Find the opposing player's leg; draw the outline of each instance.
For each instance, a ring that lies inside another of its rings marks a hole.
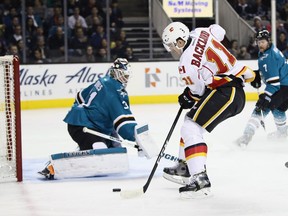
[[[248,144],[252,139],[256,131],[260,126],[261,124],[262,116],[261,111],[259,111],[255,108],[252,113],[252,114],[245,127],[243,134],[236,140],[236,144],[241,147],[246,147]],[[269,112],[270,111],[267,111],[263,112],[263,117],[266,117]]]
[[[277,140],[281,141],[286,139],[288,135],[288,128],[286,124],[286,116],[285,112],[277,109],[276,109],[272,111],[272,113],[274,118],[274,122],[276,126],[277,131],[268,134],[268,139],[277,141]]]

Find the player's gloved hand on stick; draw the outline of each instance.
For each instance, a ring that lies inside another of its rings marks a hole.
[[[259,110],[261,110],[265,111],[269,108],[269,104],[271,100],[271,97],[264,93],[263,93],[259,95],[259,98],[256,104],[256,108]]]
[[[197,97],[199,101],[199,98],[195,95],[192,94],[189,87],[186,87],[184,91],[181,95],[178,96],[178,102],[183,109],[188,109],[192,108],[195,103],[197,99]]]
[[[252,87],[256,88],[257,89],[261,87],[261,78],[259,70],[255,70],[257,71],[254,71],[256,75],[254,80],[250,83]]]
[[[271,98],[271,101],[269,105],[269,108],[272,110],[276,109],[281,106],[284,102],[285,101],[288,99],[288,86],[285,86],[281,85],[280,90],[273,94]]]

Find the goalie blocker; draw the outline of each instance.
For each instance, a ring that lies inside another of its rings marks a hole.
[[[127,148],[118,147],[120,148],[97,149],[85,150],[81,151],[69,152],[54,154],[50,156],[51,160],[50,161],[54,169],[55,178],[65,178],[88,177],[104,175],[124,173],[128,172],[129,166],[127,152]]]

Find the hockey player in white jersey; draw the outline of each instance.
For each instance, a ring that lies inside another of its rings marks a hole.
[[[183,159],[173,167],[169,168],[164,168],[163,176],[168,180],[185,185],[179,189],[181,197],[192,198],[199,196],[206,196],[210,195],[210,189],[211,185],[206,170],[207,145],[203,138],[203,134],[207,131],[210,132],[220,123],[229,118],[238,114],[243,110],[245,103],[245,94],[243,88],[245,82],[250,82],[254,80],[255,74],[251,69],[246,66],[241,64],[221,43],[224,38],[226,32],[221,26],[214,24],[206,28],[197,28],[190,32],[187,26],[180,22],[172,22],[164,30],[162,36],[163,44],[167,51],[180,58],[180,62],[178,68],[181,80],[185,82],[186,86],[185,90],[178,98],[179,105],[186,109],[190,109],[186,115],[184,122],[181,128],[181,135],[179,151],[179,158]]]

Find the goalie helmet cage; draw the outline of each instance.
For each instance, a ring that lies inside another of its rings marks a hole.
[[[17,56],[8,55],[4,56],[0,56],[0,183],[3,182],[22,181],[22,161],[21,138],[21,121],[20,98],[20,82],[19,59]]]

